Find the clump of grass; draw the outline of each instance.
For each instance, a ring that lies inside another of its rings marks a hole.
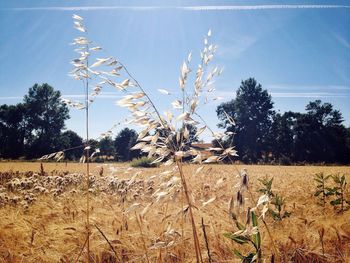
[[[154,164],[154,159],[146,157],[140,157],[142,158],[137,158],[132,160],[130,164],[130,166],[135,168],[139,167],[148,168],[155,167],[159,166],[155,163]]]

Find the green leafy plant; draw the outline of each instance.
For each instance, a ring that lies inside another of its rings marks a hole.
[[[274,193],[272,191],[272,184],[274,179],[273,177],[269,179],[266,175],[266,177],[262,179],[259,179],[259,181],[262,185],[262,188],[259,189],[258,192],[262,193],[268,196],[269,198],[274,196]]]
[[[346,200],[345,197],[346,186],[347,184],[346,179],[344,175],[340,176],[338,173],[337,175],[333,175],[332,178],[335,184],[335,186],[331,189],[330,190],[331,195],[334,195],[335,198],[330,203],[336,210],[340,205],[340,209],[339,212],[343,212],[345,203],[348,203],[346,204],[350,205],[350,200]]]
[[[273,207],[269,206],[268,210],[268,214],[270,214],[274,220],[281,220],[290,216],[291,214],[292,213],[284,210],[286,199],[280,195],[276,194],[272,191],[272,186],[274,178],[270,178],[266,177],[264,178],[259,180],[262,185],[262,187],[257,191],[269,197],[270,200],[270,204],[274,206]]]
[[[290,216],[291,214],[292,213],[284,210],[285,202],[285,198],[277,194],[273,197],[275,198],[272,198],[271,203],[274,207],[274,209],[269,208],[269,212],[275,221],[276,220],[281,220]]]
[[[315,197],[318,197],[319,201],[319,204],[323,206],[323,208],[325,208],[327,199],[328,196],[332,195],[332,188],[326,186],[326,184],[331,175],[324,175],[324,173],[319,173],[315,175],[314,180],[317,184],[316,186],[316,190],[314,194]]]
[[[238,249],[234,249],[235,255],[241,259],[243,263],[258,262],[262,262],[261,236],[259,231],[258,224],[258,220],[256,214],[248,208],[247,217],[247,221],[245,225],[239,222],[236,216],[232,216],[238,229],[240,229],[234,233],[225,233],[224,236],[232,240],[236,243],[240,245],[250,245],[251,248],[249,252],[245,255],[240,251]]]

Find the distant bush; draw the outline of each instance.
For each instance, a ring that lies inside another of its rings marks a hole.
[[[157,164],[151,163],[155,160],[147,157],[142,157],[140,158],[134,159],[132,160],[130,165],[133,167],[143,167],[147,168],[152,167],[157,167]]]

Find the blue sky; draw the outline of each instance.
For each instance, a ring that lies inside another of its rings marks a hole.
[[[78,99],[83,92],[81,84],[68,76],[68,72],[72,69],[69,61],[75,57],[71,43],[73,38],[80,34],[73,28],[71,16],[75,14],[83,16],[89,32],[89,37],[105,49],[108,53],[123,61],[159,106],[160,110],[167,110],[171,99],[160,94],[156,89],[167,89],[176,95],[178,91],[178,78],[182,62],[191,50],[197,59],[203,43],[203,38],[209,29],[213,31],[212,42],[218,45],[218,52],[213,63],[224,68],[224,72],[216,82],[216,95],[225,98],[221,101],[211,103],[201,110],[210,125],[214,128],[218,121],[215,112],[216,107],[219,103],[233,98],[241,80],[254,76],[272,95],[276,110],[285,111],[304,111],[305,106],[310,100],[320,99],[325,102],[330,102],[341,111],[345,120],[345,125],[350,126],[350,1],[282,1],[250,1],[165,1],[130,1],[60,1],[56,0],[44,1],[12,1],[2,0],[0,6],[0,104],[18,103],[34,83],[48,83],[61,91],[64,96]],[[127,111],[116,106],[115,102],[121,94],[111,89],[104,91],[103,95],[97,98],[91,109],[91,133],[94,138],[127,117]],[[71,108],[71,117],[66,127],[84,135],[84,113]]]

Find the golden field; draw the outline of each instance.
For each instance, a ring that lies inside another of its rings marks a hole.
[[[233,253],[234,248],[247,252],[248,247],[241,247],[222,235],[227,232],[237,232],[236,228],[228,213],[230,199],[238,192],[235,187],[240,179],[237,175],[239,170],[246,168],[249,178],[249,188],[255,201],[259,198],[260,179],[274,176],[273,191],[287,198],[285,209],[291,213],[290,217],[277,222],[267,215],[266,220],[279,253],[275,258],[275,262],[350,262],[350,209],[338,214],[328,203],[325,210],[317,204],[317,200],[314,196],[315,189],[314,174],[321,172],[328,174],[344,174],[350,182],[350,167],[340,166],[290,166],[248,165],[205,165],[201,172],[195,173],[200,165],[184,165],[184,171],[195,204],[194,214],[204,263],[209,261],[201,222],[203,218],[212,262],[241,262]],[[91,164],[92,181],[90,185],[91,229],[90,253],[91,262],[195,262],[191,227],[186,212],[182,212],[184,203],[177,171],[166,173],[170,168],[130,168],[126,162],[121,164]],[[87,262],[86,249],[82,249],[86,240],[86,188],[85,165],[70,163],[43,163],[45,174],[40,174],[40,163],[8,162],[0,162],[0,193],[3,199],[0,198],[0,262]],[[262,236],[262,251],[265,262],[271,262],[272,245],[265,228],[259,221],[259,226]],[[256,206],[251,197],[246,196],[244,208]],[[324,235],[321,243],[320,236],[323,228]],[[348,184],[347,196],[350,200]]]

